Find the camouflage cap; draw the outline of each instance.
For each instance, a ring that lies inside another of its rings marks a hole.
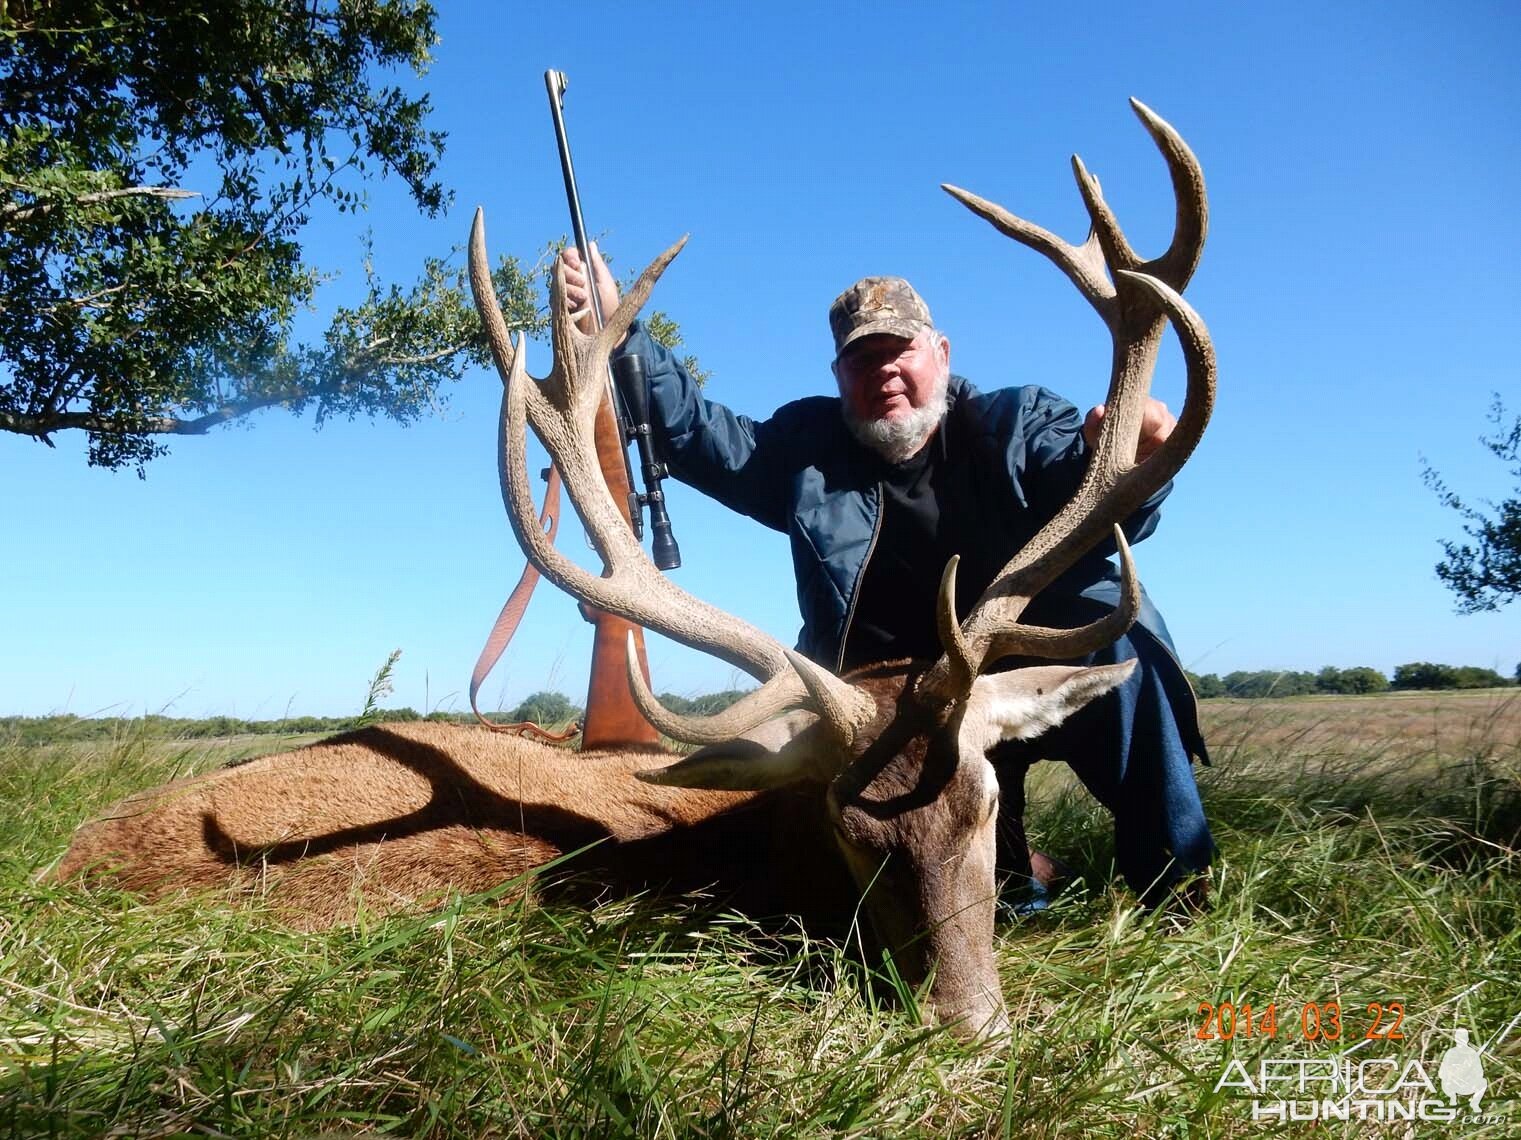
[[[865,336],[883,333],[911,339],[925,329],[933,327],[929,311],[923,300],[906,280],[898,277],[866,277],[856,282],[835,299],[828,312],[837,357],[853,342]]]

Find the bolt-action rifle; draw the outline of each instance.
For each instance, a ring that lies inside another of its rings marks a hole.
[[[661,484],[668,471],[654,450],[643,361],[637,354],[623,354],[610,366],[607,391],[595,420],[595,443],[601,472],[624,518],[637,537],[643,538],[642,508],[649,508],[652,534],[652,559],[661,571],[680,567],[680,552],[674,538]],[[614,747],[657,742],[659,735],[638,710],[627,685],[628,635],[631,631],[640,667],[648,683],[649,674],[641,628],[623,618],[581,604],[582,615],[596,627],[582,735],[582,748]],[[569,82],[563,72],[547,70],[545,77],[575,241],[588,277],[591,309],[598,330],[604,321],[563,118],[563,96]],[[477,691],[514,632],[539,576],[531,563],[509,598],[476,665],[470,688],[471,705],[479,719],[491,727],[559,740],[574,733],[550,734],[531,724],[494,725],[476,710]],[[559,475],[552,467],[545,472],[548,484],[542,522],[552,539],[558,522]],[[637,448],[645,492],[635,492],[627,447],[631,441]]]
[[[680,554],[672,533],[661,484],[667,470],[654,454],[643,362],[637,355],[624,354],[610,370],[607,392],[596,421],[596,445],[602,474],[636,536],[643,539],[642,508],[648,506],[653,537],[652,554],[656,566],[664,571],[680,566]],[[659,735],[635,707],[627,682],[627,633],[632,629],[640,666],[647,680],[649,676],[641,629],[626,620],[582,605],[583,615],[596,626],[583,732],[583,748],[608,747],[657,741]],[[563,98],[568,82],[563,72],[548,70],[545,77],[575,241],[588,277],[591,310],[596,327],[602,328],[604,320],[563,118]],[[645,492],[636,493],[627,448],[631,441],[637,446]]]

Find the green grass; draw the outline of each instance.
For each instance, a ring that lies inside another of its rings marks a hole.
[[[1110,882],[1108,827],[1104,817],[1061,781],[1047,776],[1032,815],[1040,842],[1082,873],[1049,913],[998,930],[1003,982],[1017,1034],[1010,1043],[970,1048],[913,1020],[914,996],[872,981],[845,950],[759,929],[695,900],[636,900],[590,910],[459,897],[441,909],[312,935],[289,930],[255,908],[201,903],[142,906],[122,895],[34,881],[34,872],[57,856],[75,824],[129,791],[290,743],[255,737],[230,742],[163,742],[125,730],[115,739],[54,745],[0,741],[0,1135],[1329,1136],[1383,1131],[1376,1126],[1253,1124],[1239,1099],[1211,1091],[1227,1060],[1268,1056],[1327,1057],[1332,1047],[1301,1040],[1302,1003],[1341,1001],[1345,1047],[1367,1029],[1369,1002],[1403,1001],[1405,1041],[1382,1048],[1426,1059],[1432,1074],[1455,1026],[1490,1044],[1486,1109],[1498,1119],[1454,1127],[1452,1135],[1501,1137],[1521,1132],[1521,745],[1507,736],[1450,732],[1409,753],[1358,737],[1356,748],[1337,746],[1336,722],[1317,710],[1306,724],[1261,719],[1306,714],[1252,712],[1234,733],[1217,725],[1220,763],[1202,778],[1222,856],[1212,878],[1214,909],[1191,921],[1145,912]],[[1201,1042],[1198,1003],[1277,1001],[1279,1038]]]

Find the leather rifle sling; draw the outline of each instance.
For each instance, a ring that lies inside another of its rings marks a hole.
[[[529,720],[504,724],[492,721],[480,712],[477,701],[480,688],[504,651],[518,627],[540,575],[532,563],[527,563],[518,581],[501,611],[474,667],[469,688],[469,700],[472,711],[480,723],[493,731],[510,732],[532,737],[551,743],[562,743],[573,737],[581,729],[574,722],[560,733],[552,732]],[[544,508],[539,522],[552,542],[556,534],[559,520],[561,481],[558,469],[551,465],[548,470]]]

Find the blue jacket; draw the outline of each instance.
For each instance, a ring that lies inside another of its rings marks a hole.
[[[672,475],[729,507],[789,536],[802,620],[797,649],[812,659],[838,672],[854,600],[877,535],[881,512],[883,459],[849,435],[837,396],[809,397],[785,405],[759,423],[705,398],[682,364],[636,323],[621,352],[641,354],[650,381],[652,414]],[[1077,408],[1048,390],[1032,386],[981,393],[961,377],[951,377],[947,419],[932,446],[943,446],[954,478],[940,508],[973,511],[986,541],[979,550],[962,551],[958,578],[979,593],[1007,561],[1072,495],[1082,478],[1088,455]],[[1026,619],[1053,625],[1077,625],[1118,604],[1119,586],[1111,542],[1075,564],[1032,605]],[[1135,543],[1153,532],[1170,483],[1125,522],[1126,538]],[[1139,622],[1177,661],[1164,622],[1144,595]]]

